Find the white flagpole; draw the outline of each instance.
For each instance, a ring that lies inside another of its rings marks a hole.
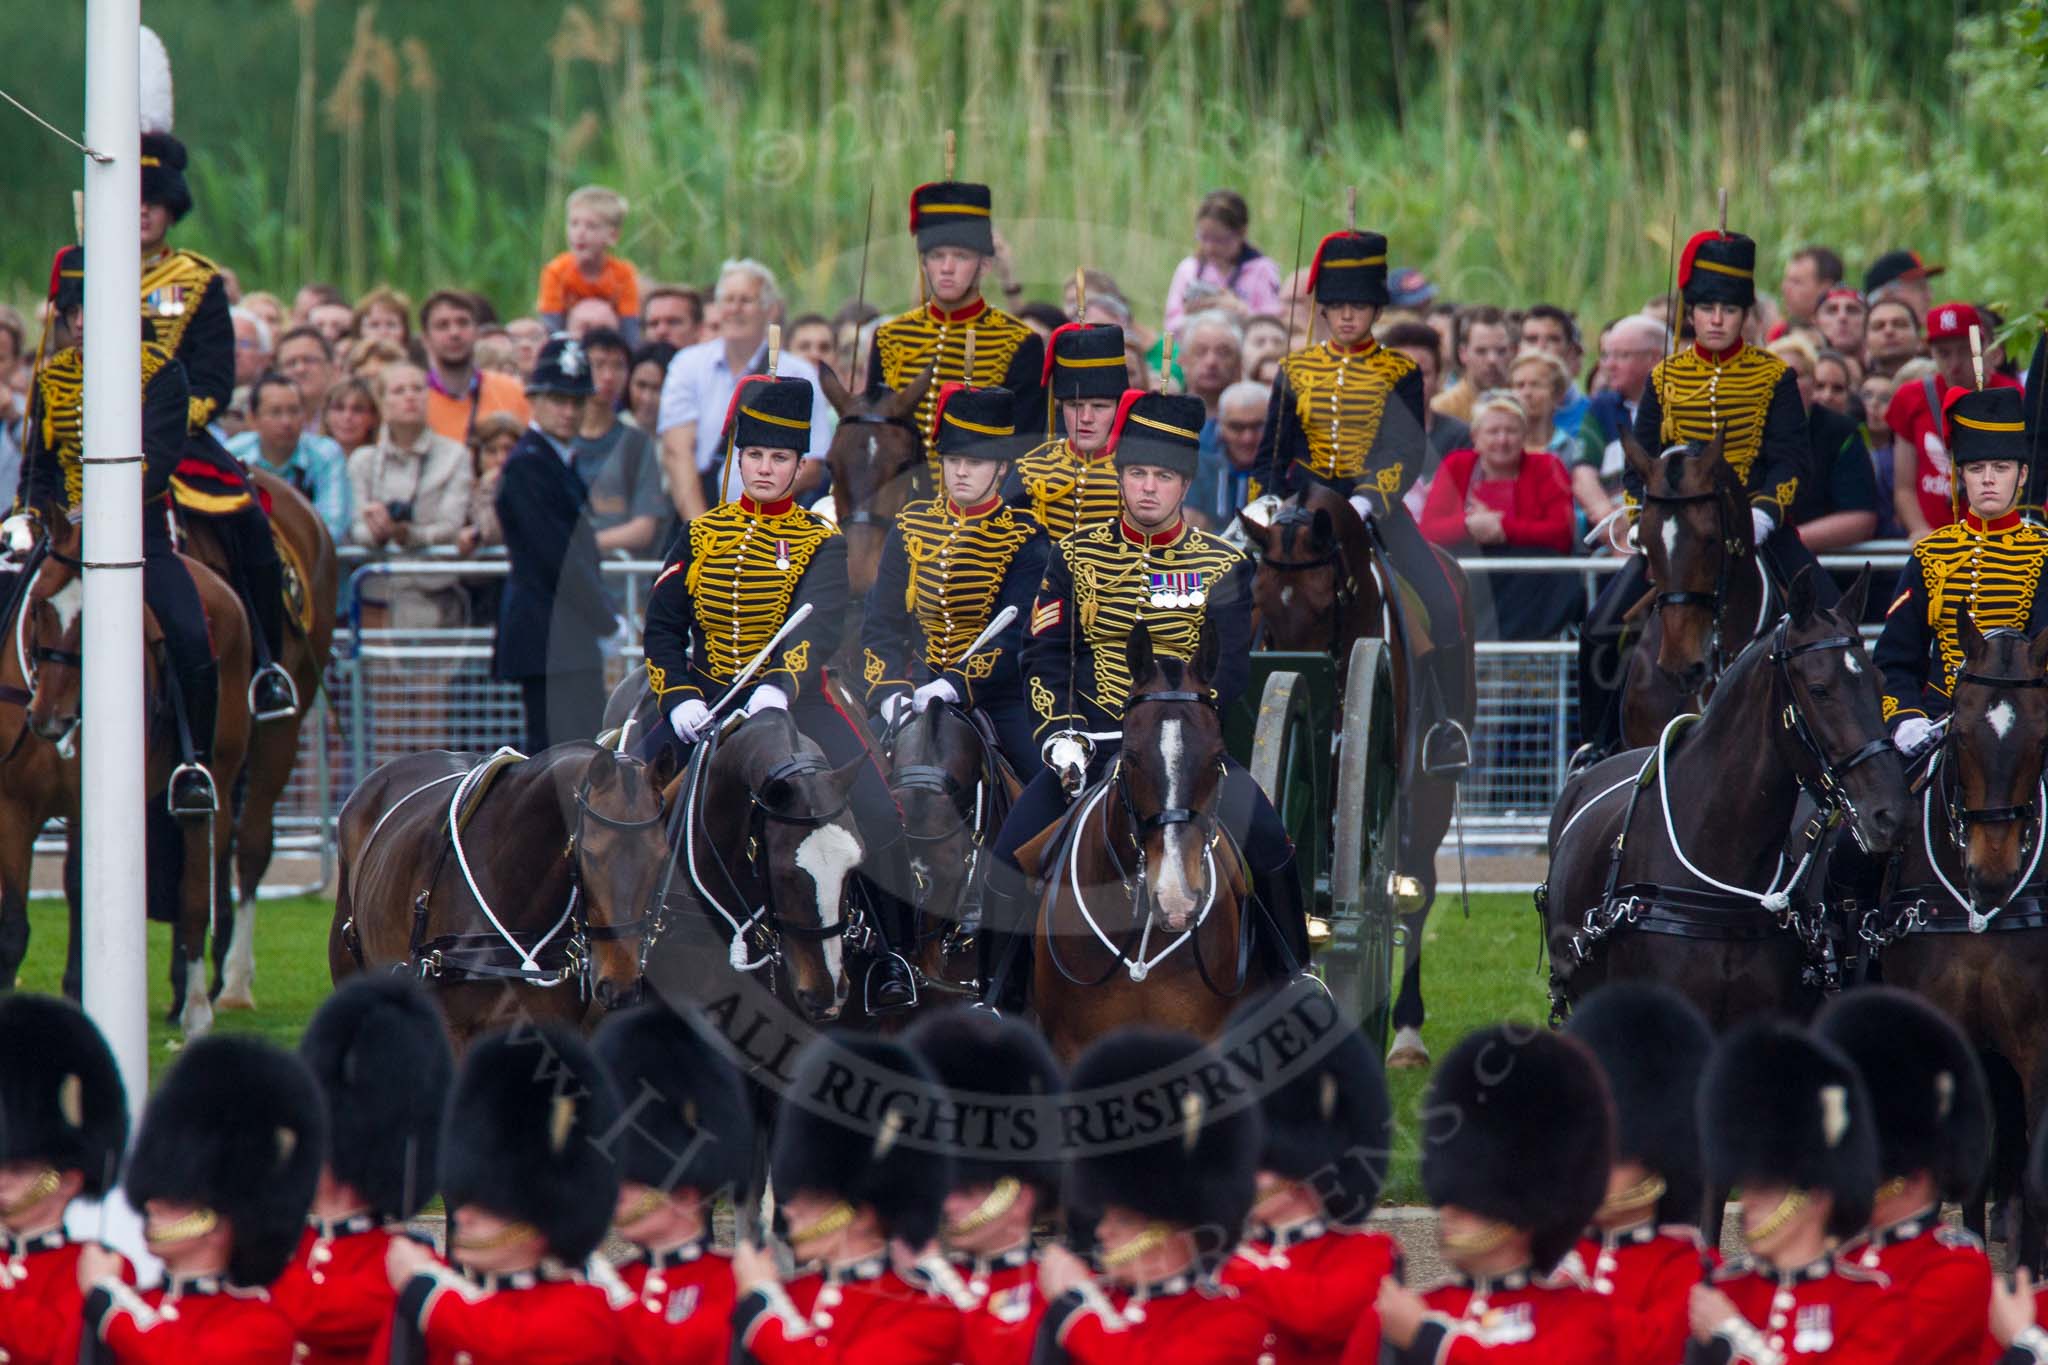
[[[82,709],[84,1004],[111,1046],[134,1111],[148,1095],[148,1028],[143,819],[145,746],[142,649],[140,324],[139,0],[87,0],[85,141],[110,160],[84,159],[86,276],[84,393],[84,656]]]

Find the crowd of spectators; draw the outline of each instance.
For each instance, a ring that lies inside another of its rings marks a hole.
[[[849,303],[829,312],[797,310],[771,269],[751,259],[726,260],[705,284],[655,283],[615,252],[628,205],[612,190],[586,186],[567,202],[565,249],[540,269],[530,314],[506,318],[478,294],[442,287],[418,302],[381,285],[351,302],[330,284],[306,283],[291,294],[233,290],[237,391],[218,428],[233,453],[302,489],[340,543],[369,550],[481,552],[499,541],[491,503],[498,468],[530,417],[522,384],[548,334],[561,329],[583,338],[596,389],[574,445],[600,547],[625,556],[659,558],[675,526],[722,498],[719,428],[737,377],[765,366],[770,324],[783,325],[780,374],[860,376],[879,310]],[[1420,269],[1392,271],[1393,300],[1375,330],[1420,366],[1427,396],[1423,469],[1408,502],[1429,539],[1462,556],[1612,553],[1583,541],[1616,507],[1623,465],[1620,431],[1631,422],[1654,364],[1674,346],[1665,295],[1595,326],[1555,303],[1447,299]],[[2017,384],[2015,368],[1993,339],[1999,319],[1981,304],[1935,300],[1931,280],[1942,272],[1909,251],[1886,252],[1853,284],[1837,251],[1811,245],[1785,261],[1775,293],[1762,290],[1748,332],[1794,369],[1808,410],[1813,459],[1791,519],[1810,546],[1831,552],[1874,538],[1919,538],[1951,516],[1940,404],[1950,389],[1974,382],[1970,331],[1984,338],[1985,383]],[[1244,198],[1218,189],[1195,208],[1192,251],[1169,272],[1161,328],[1147,323],[1121,282],[1096,269],[1068,281],[1061,302],[1028,300],[1012,285],[1002,301],[1042,335],[1073,317],[1124,327],[1133,384],[1169,383],[1202,399],[1207,415],[1191,509],[1201,522],[1224,527],[1245,500],[1279,358],[1311,340],[1314,321],[1300,269],[1288,274],[1255,244]],[[0,308],[0,489],[18,478],[33,331],[16,312]],[[477,620],[478,596],[451,578],[391,580],[369,606],[394,624],[442,626]],[[1500,602],[1489,628],[1511,636],[1569,626],[1570,595],[1535,593],[1527,603]],[[818,497],[835,417],[821,390],[800,494]],[[995,264],[997,280],[1013,278],[1006,247]]]

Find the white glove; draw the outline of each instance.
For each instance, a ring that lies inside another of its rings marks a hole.
[[[35,522],[26,512],[8,517],[0,526],[0,542],[4,542],[4,554],[11,558],[22,558],[32,550],[36,542]]]
[[[917,712],[922,713],[935,701],[942,701],[958,705],[961,699],[957,691],[948,680],[938,679],[918,687],[913,694],[913,704]]]
[[[695,744],[710,721],[710,708],[702,699],[690,698],[678,704],[670,713],[670,723],[676,735],[686,743]]]
[[[895,726],[904,713],[911,708],[913,700],[911,694],[897,693],[884,699],[879,711],[886,726]]]
[[[782,689],[772,684],[763,683],[755,688],[744,710],[744,715],[750,717],[764,710],[773,709],[787,711],[789,706],[789,699]]]
[[[1069,793],[1079,792],[1091,755],[1091,747],[1084,737],[1072,731],[1062,731],[1052,736],[1045,744],[1043,755],[1048,766],[1054,770]]]
[[[1910,758],[1924,751],[1935,740],[1934,722],[1923,716],[1909,716],[1900,722],[1893,734],[1893,742],[1898,751]]]
[[[1362,521],[1369,521],[1375,516],[1372,498],[1362,493],[1354,493],[1348,499],[1350,504],[1357,513]]]
[[[1762,508],[1752,506],[1753,530],[1753,544],[1762,545],[1776,528],[1777,523],[1774,517]]]
[[[1281,505],[1282,499],[1273,493],[1264,493],[1259,497],[1250,502],[1242,511],[1240,515],[1243,520],[1262,530],[1268,527],[1274,514]]]

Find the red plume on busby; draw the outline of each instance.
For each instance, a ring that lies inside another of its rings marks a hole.
[[[1015,422],[1015,395],[1001,386],[974,387],[950,381],[943,386],[934,405],[931,437],[936,454],[996,461],[1012,459],[1018,453]]]
[[[1056,402],[1090,398],[1119,399],[1129,385],[1125,338],[1122,328],[1113,324],[1091,324],[1071,321],[1055,329],[1047,343],[1041,381]]]
[[[1340,231],[1326,235],[1316,248],[1306,280],[1306,291],[1320,305],[1351,303],[1384,307],[1388,302],[1388,240],[1378,232]]]
[[[1756,243],[1745,235],[1709,230],[1695,234],[1683,247],[1678,264],[1678,285],[1686,305],[1719,302],[1746,308],[1754,306]]]
[[[1192,395],[1171,395],[1142,390],[1127,390],[1120,401],[1106,446],[1114,455],[1116,466],[1153,465],[1170,469],[1192,480],[1198,468],[1201,430],[1207,415],[1201,399]]]

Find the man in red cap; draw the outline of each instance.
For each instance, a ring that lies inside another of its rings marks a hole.
[[[1885,411],[1885,423],[1892,434],[1896,509],[1911,541],[1954,520],[1951,502],[1951,454],[1943,434],[1943,409],[1955,392],[1976,388],[1976,357],[1970,337],[1974,328],[1986,350],[1992,339],[1976,306],[1954,300],[1936,305],[1926,316],[1926,338],[1937,372],[1897,388]],[[2019,387],[2012,377],[1986,366],[1984,388]]]

